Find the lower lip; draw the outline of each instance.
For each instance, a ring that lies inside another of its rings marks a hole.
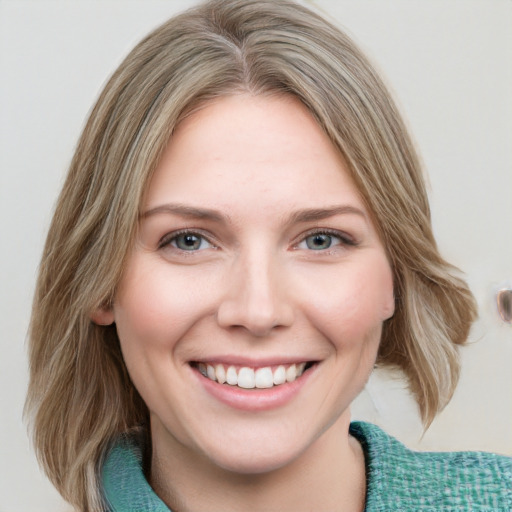
[[[295,381],[264,389],[244,389],[226,384],[220,384],[204,376],[197,370],[193,369],[194,373],[209,394],[210,394],[219,401],[233,408],[246,411],[263,411],[281,407],[292,401],[309,379],[317,365],[315,365],[306,371],[299,377]]]

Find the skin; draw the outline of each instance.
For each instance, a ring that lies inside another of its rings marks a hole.
[[[150,481],[156,492],[174,510],[363,510],[365,483],[364,457],[358,442],[349,436],[350,404],[362,389],[375,362],[383,322],[394,314],[393,279],[386,253],[343,160],[309,112],[293,97],[237,95],[217,99],[182,121],[172,137],[151,182],[143,205],[139,233],[111,309],[96,312],[97,323],[115,322],[128,371],[150,411],[153,448]],[[240,410],[213,397],[193,362],[233,360],[245,363],[305,361],[315,363],[298,381],[297,391],[278,406],[263,410]],[[193,250],[184,250],[182,229],[198,238]]]

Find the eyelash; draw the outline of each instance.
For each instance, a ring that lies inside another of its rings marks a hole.
[[[314,229],[302,235],[298,243],[294,244],[294,249],[303,249],[315,252],[320,252],[324,253],[336,246],[357,246],[359,243],[346,233],[337,230],[325,229]],[[186,229],[166,234],[159,242],[158,249],[162,249],[169,246],[183,253],[188,253],[199,252],[199,249],[183,249],[173,244],[180,236],[187,235],[200,239],[200,244],[207,243],[213,248],[217,248],[215,244],[204,234],[197,230]],[[310,247],[299,248],[300,244],[307,243],[308,238],[323,235],[336,239],[340,242],[334,245],[330,244],[328,248],[313,249]]]
[[[194,236],[201,240],[201,243],[206,242],[214,248],[216,248],[215,244],[207,237],[204,234],[197,230],[184,229],[179,231],[174,232],[167,234],[159,241],[158,245],[158,249],[163,249],[170,246],[174,249],[179,251],[183,253],[191,252],[199,252],[196,250],[190,250],[182,249],[171,243],[179,237],[185,235]]]
[[[311,237],[325,235],[329,237],[338,239],[339,243],[330,246],[324,249],[319,249],[315,250],[310,248],[306,248],[315,252],[320,252],[324,253],[337,246],[349,246],[354,247],[358,245],[358,242],[352,237],[345,232],[341,232],[337,230],[327,229],[314,229],[302,235],[299,241],[295,246],[295,248],[299,248],[299,244],[306,243],[307,239]]]

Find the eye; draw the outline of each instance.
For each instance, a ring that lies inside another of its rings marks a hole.
[[[213,246],[205,237],[200,234],[192,232],[184,232],[167,235],[161,242],[159,247],[162,248],[166,246],[170,246],[182,251],[192,252],[212,248]]]
[[[339,244],[340,242],[339,238],[335,237],[332,235],[324,233],[316,233],[305,238],[304,241],[299,244],[299,247],[304,244],[308,249],[315,250],[324,250],[330,248],[331,246]]]
[[[355,242],[347,235],[338,232],[334,233],[322,231],[324,232],[315,232],[308,235],[297,245],[297,249],[304,249],[316,251],[323,251],[339,245],[355,245]]]

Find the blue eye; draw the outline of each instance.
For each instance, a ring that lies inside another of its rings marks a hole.
[[[350,236],[341,232],[318,231],[320,232],[314,232],[304,237],[296,247],[303,250],[324,251],[339,246],[353,246],[357,244]]]
[[[307,237],[306,237],[304,241],[308,249],[313,250],[324,250],[330,248],[331,246],[339,244],[340,242],[339,238],[329,234],[323,233],[316,233]]]
[[[176,234],[166,240],[164,240],[161,246],[170,245],[180,250],[189,252],[202,250],[204,249],[211,248],[212,244],[199,234],[191,232],[186,232],[182,233]]]

